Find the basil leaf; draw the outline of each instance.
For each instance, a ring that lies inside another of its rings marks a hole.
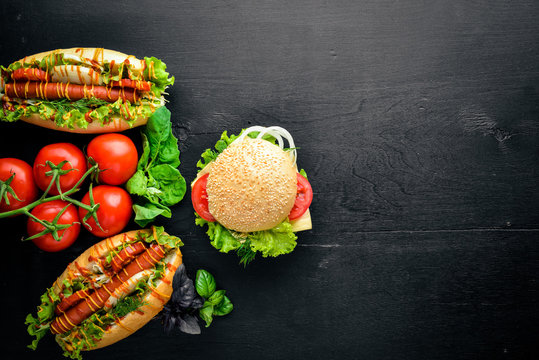
[[[225,290],[220,290],[216,291],[209,297],[207,301],[214,305],[214,306],[218,306],[223,300],[226,292]]]
[[[199,311],[199,315],[201,319],[205,321],[206,325],[204,326],[209,327],[212,322],[213,318],[212,316],[214,308],[214,307],[215,306],[208,302],[205,302],[203,306]]]
[[[199,295],[205,298],[209,298],[216,290],[216,283],[214,277],[210,273],[203,269],[199,269],[196,274],[195,287]]]
[[[180,331],[184,332],[184,333],[196,335],[201,333],[197,318],[194,316],[189,314],[185,314],[184,316],[180,318],[180,323],[179,327]]]
[[[233,309],[233,305],[229,298],[225,296],[224,295],[222,302],[216,306],[214,308],[213,315],[218,316],[223,316],[229,314]]]

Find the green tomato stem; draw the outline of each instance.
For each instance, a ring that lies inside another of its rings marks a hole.
[[[54,174],[48,187],[42,197],[35,201],[21,208],[0,213],[0,219],[16,215],[22,214],[26,214],[30,217],[30,210],[39,205],[48,202],[56,200],[65,200],[72,203],[77,206],[82,206],[89,211],[89,207],[85,205],[80,202],[69,197],[71,195],[75,193],[80,190],[80,186],[87,177],[95,171],[99,167],[96,165],[94,165],[86,171],[86,172],[72,188],[58,195],[52,196],[46,196],[51,187],[53,183],[56,180]]]

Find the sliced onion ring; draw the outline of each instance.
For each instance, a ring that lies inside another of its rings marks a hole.
[[[266,134],[271,136],[275,138],[277,142],[279,147],[284,150],[284,142],[283,138],[287,140],[290,148],[289,154],[293,163],[296,164],[297,158],[297,153],[294,142],[293,138],[289,132],[285,129],[281,127],[277,126],[264,127],[262,126],[253,126],[244,130],[242,133],[234,142],[239,141],[243,141],[243,139],[251,133],[258,132],[257,139],[261,139]]]

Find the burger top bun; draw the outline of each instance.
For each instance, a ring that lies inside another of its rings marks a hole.
[[[279,147],[263,139],[253,139],[246,137],[240,141],[236,141],[229,145],[217,158],[213,163],[208,178],[206,191],[208,197],[209,211],[218,222],[227,228],[239,232],[250,232],[270,229],[276,226],[288,216],[295,202],[297,190],[297,171],[289,155]]]

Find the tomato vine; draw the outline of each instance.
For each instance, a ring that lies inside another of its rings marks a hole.
[[[67,206],[51,221],[42,220],[33,215],[30,211],[37,206],[44,203],[56,200],[63,200],[87,211],[86,216],[81,220],[83,224],[87,225],[87,220],[91,218],[95,220],[97,226],[101,228],[96,214],[100,204],[95,202],[92,195],[92,184],[89,185],[90,199],[90,204],[88,205],[71,197],[72,195],[80,190],[82,184],[88,176],[91,176],[99,171],[98,166],[95,162],[90,161],[91,166],[77,182],[73,187],[66,191],[62,191],[60,185],[60,176],[64,175],[71,171],[75,171],[75,168],[61,169],[68,161],[63,161],[56,165],[50,161],[45,162],[51,169],[44,174],[51,177],[49,185],[40,198],[33,202],[23,207],[5,212],[0,212],[0,219],[22,214],[24,214],[41,224],[45,229],[38,234],[22,240],[30,240],[50,233],[56,241],[60,241],[61,237],[58,233],[73,224],[59,224],[58,221],[64,211],[66,210]],[[9,194],[15,195],[14,198],[18,199],[10,185],[13,178],[16,174],[14,173],[10,178],[5,181],[0,181],[0,203]],[[49,192],[53,185],[58,189],[59,195],[49,196]]]

